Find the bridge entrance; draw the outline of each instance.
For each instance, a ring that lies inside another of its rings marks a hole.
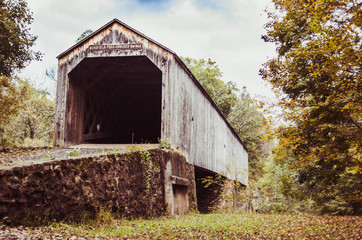
[[[127,57],[105,57],[85,58],[68,74],[69,80],[69,86],[66,123],[67,127],[68,140],[71,144],[90,143],[156,143],[161,136],[161,124],[162,72],[145,56],[131,56]]]

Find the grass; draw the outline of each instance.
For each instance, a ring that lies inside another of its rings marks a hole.
[[[288,215],[246,214],[190,214],[185,216],[165,217],[148,220],[139,219],[137,220],[116,220],[107,216],[97,220],[80,224],[73,224],[55,223],[43,229],[47,234],[59,232],[64,236],[75,236],[87,238],[114,239],[225,239],[362,239],[362,217],[344,216],[345,217],[331,216],[310,216]]]

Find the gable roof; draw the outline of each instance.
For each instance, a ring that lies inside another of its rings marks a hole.
[[[115,18],[109,22],[80,41],[57,56],[58,59],[61,58],[83,44],[88,40],[95,36],[107,28],[116,23],[121,25],[126,28],[153,43],[163,49],[167,51],[173,55],[175,59],[195,83],[204,95],[210,102],[214,107],[219,114],[223,119],[234,135],[239,141],[247,152],[249,151],[238,135],[234,129],[227,120],[226,118],[217,106],[213,100],[202,86],[200,83],[177,54],[170,49],[161,44],[156,41],[124,23],[116,18]]]
[[[107,28],[116,23],[119,24],[132,31],[144,38],[148,40],[158,46],[174,55],[176,55],[176,53],[171,50],[163,45],[152,39],[135,29],[131,27],[119,20],[115,18],[109,22],[80,41],[57,56],[58,59],[66,55],[70,52],[76,48],[80,46],[89,39],[90,39]]]

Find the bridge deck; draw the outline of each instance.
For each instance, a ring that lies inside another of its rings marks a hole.
[[[103,150],[101,149],[112,150],[126,150],[131,146],[138,147],[146,149],[151,149],[160,147],[159,146],[159,144],[101,144],[95,143],[97,144],[82,144],[71,146],[68,148],[77,149],[98,149]]]
[[[133,149],[129,146],[136,148],[133,150],[152,149],[159,148],[159,144],[79,144],[81,145],[76,145],[65,148],[44,148],[14,149],[7,151],[0,151],[0,169],[7,169],[29,165],[35,164],[39,164],[52,161],[66,159],[87,155],[94,155],[105,154],[109,152],[125,153]]]

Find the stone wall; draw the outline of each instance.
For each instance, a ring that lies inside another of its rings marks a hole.
[[[94,216],[101,207],[105,208],[120,217],[154,216],[169,213],[174,213],[175,203],[166,196],[175,193],[169,192],[173,187],[175,177],[185,181],[181,186],[187,186],[187,196],[195,196],[195,187],[193,166],[187,164],[185,158],[176,152],[158,149],[134,152],[122,154],[118,153],[93,156],[77,157],[72,159],[51,161],[40,164],[4,169],[0,169],[0,222],[4,218],[12,224],[22,224],[35,219],[64,220],[78,221],[86,216]],[[188,207],[196,202],[196,198],[188,197]],[[173,167],[182,171],[172,171]]]

